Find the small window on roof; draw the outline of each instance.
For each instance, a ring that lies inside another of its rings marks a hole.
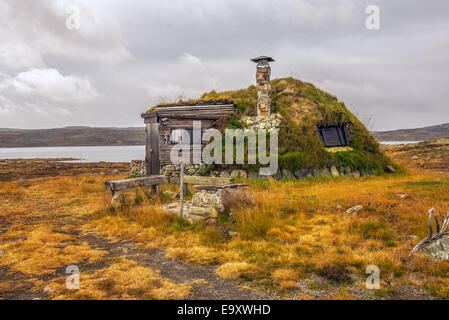
[[[323,127],[319,127],[319,135],[321,140],[324,144],[326,148],[335,147],[348,146],[349,144],[347,132],[345,126],[335,126]]]

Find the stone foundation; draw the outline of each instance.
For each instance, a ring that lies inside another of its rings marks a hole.
[[[212,186],[195,186],[196,192],[193,196],[191,202],[185,202],[183,211],[184,215],[184,218],[191,222],[202,221],[202,220],[216,222],[219,212],[226,212],[226,206],[231,202],[234,204],[240,200],[244,201],[254,203],[252,192],[248,184],[231,184],[230,185]],[[167,205],[164,208],[167,212],[179,215],[180,211],[180,205],[178,201]]]
[[[146,161],[144,160],[132,160],[130,163],[130,175],[135,176],[145,176],[146,174]]]

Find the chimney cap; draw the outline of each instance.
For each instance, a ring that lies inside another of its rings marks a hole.
[[[256,63],[258,63],[264,61],[270,62],[274,62],[276,61],[272,58],[267,56],[261,56],[257,57],[250,60]]]

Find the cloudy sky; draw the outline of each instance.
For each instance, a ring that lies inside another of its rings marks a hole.
[[[373,129],[380,130],[417,127],[449,122],[449,0],[371,0],[132,0],[0,0],[0,128],[44,128],[74,125],[105,126],[141,126],[140,113],[160,102],[198,96],[205,91],[246,88],[255,82],[255,65],[248,59],[260,55],[271,55],[277,60],[272,65],[272,78],[291,76],[314,83],[318,87],[334,94]],[[380,7],[380,30],[368,30],[366,8],[369,4]]]

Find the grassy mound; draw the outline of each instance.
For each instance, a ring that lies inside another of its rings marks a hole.
[[[272,112],[281,114],[283,118],[279,134],[279,155],[280,167],[293,171],[303,169],[309,169],[336,166],[348,166],[352,169],[379,172],[392,162],[380,151],[378,142],[373,138],[363,124],[336,97],[317,88],[312,84],[292,78],[282,78],[271,81]],[[242,116],[255,116],[257,103],[257,88],[253,85],[245,89],[235,91],[217,92],[213,91],[205,94],[199,99],[178,103],[183,104],[189,103],[193,104],[211,102],[234,102],[237,106],[237,113],[222,123],[220,128],[244,128],[245,124],[241,122]],[[343,125],[345,122],[348,126],[350,145],[354,150],[338,152],[328,152],[319,138],[317,127],[322,126]]]

